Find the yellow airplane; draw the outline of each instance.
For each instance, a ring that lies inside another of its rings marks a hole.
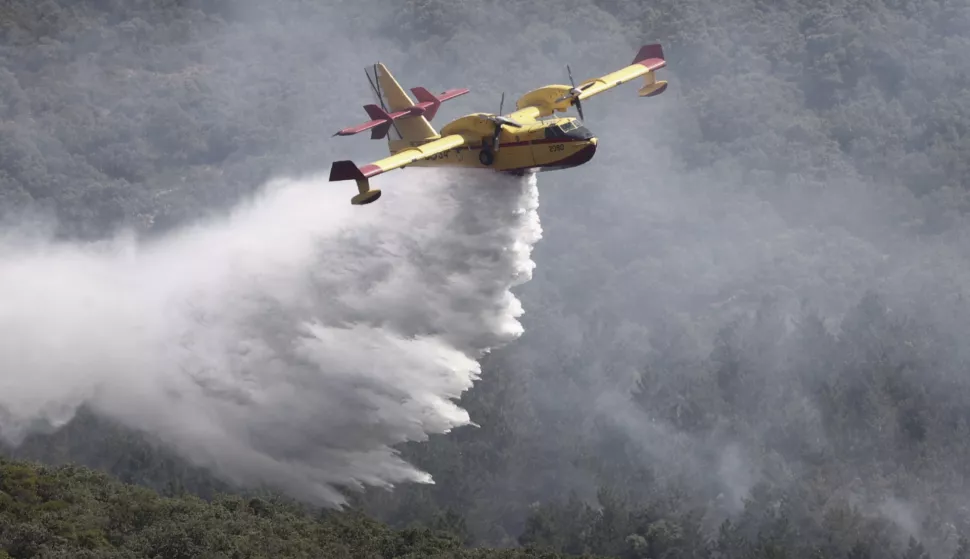
[[[473,113],[451,121],[438,134],[430,124],[442,102],[467,93],[469,89],[453,89],[436,96],[419,86],[411,89],[418,102],[414,103],[384,65],[379,63],[365,70],[377,103],[363,107],[372,120],[360,125],[342,129],[333,135],[347,136],[370,130],[372,139],[388,138],[390,156],[360,167],[348,160],[333,162],[329,181],[355,180],[359,191],[350,202],[355,205],[370,204],[381,196],[381,190],[370,188],[369,179],[381,173],[408,166],[481,168],[516,174],[564,169],[584,164],[595,155],[597,138],[574,117],[553,117],[554,112],[565,112],[572,106],[576,107],[581,122],[583,115],[581,101],[643,75],[645,84],[638,91],[639,96],[648,97],[664,93],[668,83],[656,80],[655,71],[666,66],[661,44],[642,46],[632,64],[601,77],[588,80],[576,86],[567,65],[571,85],[549,85],[530,91],[517,100],[515,112],[502,116],[503,93],[499,114]]]

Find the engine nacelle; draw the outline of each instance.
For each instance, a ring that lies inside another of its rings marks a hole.
[[[571,103],[569,99],[558,101],[557,100],[569,94],[572,88],[567,85],[547,85],[530,91],[519,98],[516,103],[516,108],[520,110],[526,107],[534,107],[538,108],[540,112],[540,116],[550,116],[554,111],[565,112],[571,107]]]

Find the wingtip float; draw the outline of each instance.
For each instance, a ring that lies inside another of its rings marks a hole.
[[[430,124],[443,102],[468,93],[468,89],[451,89],[435,96],[422,86],[410,89],[417,101],[412,101],[385,66],[379,62],[366,70],[376,103],[363,106],[371,121],[339,130],[334,136],[349,136],[370,130],[372,139],[387,139],[390,153],[388,157],[360,167],[348,160],[333,162],[329,181],[355,180],[359,192],[350,200],[353,205],[366,205],[380,198],[381,190],[370,187],[369,179],[379,174],[407,166],[480,168],[515,174],[571,168],[587,163],[596,152],[598,139],[582,124],[583,114],[582,101],[642,76],[645,84],[637,90],[640,97],[652,97],[665,92],[668,82],[656,79],[655,71],[667,66],[660,43],[642,46],[631,64],[614,72],[575,85],[568,67],[571,85],[549,85],[532,90],[518,99],[515,111],[502,115],[503,95],[499,113],[475,113],[463,116],[448,123],[438,132]],[[571,107],[576,107],[579,117],[555,117],[554,112],[564,113]]]

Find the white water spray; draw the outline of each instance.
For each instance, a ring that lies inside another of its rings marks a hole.
[[[98,246],[29,241],[8,231],[0,240],[0,438],[18,444],[37,421],[61,426],[82,403],[131,427],[152,433],[195,464],[209,466],[233,483],[264,483],[317,503],[343,503],[337,487],[431,481],[429,476],[401,460],[390,446],[470,423],[469,415],[452,402],[478,378],[480,355],[521,335],[521,307],[509,288],[532,277],[531,247],[541,237],[535,176],[516,178],[480,173],[447,173],[421,169],[383,179],[384,198],[369,207],[350,207],[346,188],[319,180],[278,181],[224,220],[188,228],[155,243],[139,244],[126,237]]]

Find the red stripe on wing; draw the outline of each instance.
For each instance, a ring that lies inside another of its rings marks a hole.
[[[634,59],[633,64],[640,64],[652,71],[658,69],[665,67],[666,63],[662,47],[660,44],[652,44],[642,46]]]

